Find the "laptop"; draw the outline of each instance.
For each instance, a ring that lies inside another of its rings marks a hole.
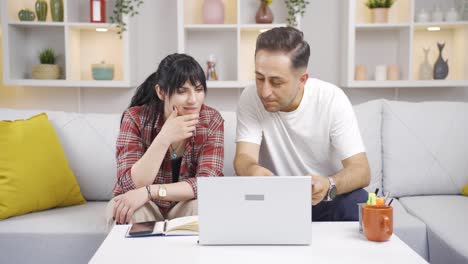
[[[234,177],[198,177],[199,244],[204,245],[306,245],[311,243],[311,225],[312,215],[311,192],[311,176],[274,176],[252,177],[236,176]]]

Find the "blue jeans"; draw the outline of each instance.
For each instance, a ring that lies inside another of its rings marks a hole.
[[[367,201],[368,197],[368,192],[363,189],[358,189],[349,193],[337,195],[333,201],[327,202],[323,201],[316,205],[312,207],[312,221],[358,221],[358,207],[357,203],[362,203]]]

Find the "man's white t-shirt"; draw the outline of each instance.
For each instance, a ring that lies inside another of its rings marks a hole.
[[[297,109],[292,112],[267,112],[257,94],[255,86],[247,87],[241,95],[237,111],[237,133],[236,142],[248,142],[261,145],[259,161],[260,165],[270,170],[276,175],[286,176],[295,175],[314,175],[329,176],[335,174],[342,168],[341,161],[358,153],[365,152],[356,117],[351,104],[344,92],[333,84],[316,79],[309,79],[306,83],[302,100]]]

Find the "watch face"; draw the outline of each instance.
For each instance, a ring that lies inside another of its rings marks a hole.
[[[332,200],[333,199],[336,197],[336,187],[334,186],[330,189],[329,196]]]
[[[164,197],[168,194],[167,193],[165,188],[160,188],[159,191],[159,195],[160,197]]]

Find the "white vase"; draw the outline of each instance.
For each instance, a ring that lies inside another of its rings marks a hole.
[[[445,17],[445,21],[452,22],[457,21],[459,18],[459,14],[455,9],[455,8],[451,7],[453,8],[451,8],[446,12]]]
[[[417,22],[426,23],[424,22],[429,22],[430,18],[429,12],[428,12],[423,8],[418,12],[417,17]]]
[[[431,17],[431,21],[434,22],[439,22],[443,21],[443,13],[439,6],[436,6],[433,11]]]
[[[425,58],[423,62],[421,64],[419,70],[419,79],[422,80],[432,80],[433,74],[433,69],[431,65],[428,60],[428,54],[430,50],[429,48],[425,48],[423,49],[425,57]]]

